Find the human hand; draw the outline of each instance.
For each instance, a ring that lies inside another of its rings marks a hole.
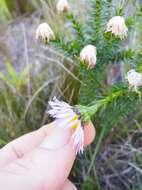
[[[75,151],[72,147],[73,145],[73,141],[71,138],[71,131],[68,129],[63,129],[55,126],[55,122],[44,126],[38,130],[25,135],[11,142],[4,147],[0,151],[0,187],[4,190],[76,190],[76,187],[67,179],[74,162],[76,155]],[[85,141],[84,145],[86,146],[92,142],[95,136],[95,130],[91,122],[90,122],[84,126],[84,131]]]

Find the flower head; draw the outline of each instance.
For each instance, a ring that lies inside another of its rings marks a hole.
[[[114,16],[114,17],[110,19],[107,25],[107,27],[106,32],[110,32],[115,35],[115,36],[120,38],[121,39],[125,38],[126,36],[127,38],[127,33],[128,29],[126,25],[125,26],[125,21],[123,17],[119,16]]]
[[[80,55],[81,60],[88,64],[88,68],[92,69],[96,64],[96,58],[97,60],[96,56],[97,52],[96,54],[96,47],[92,45],[87,45],[81,50]]]
[[[54,118],[55,118],[58,123],[58,126],[61,127],[65,128],[69,128],[73,130],[73,133],[72,138],[74,139],[74,143],[73,148],[75,148],[77,152],[82,153],[83,153],[84,136],[83,127],[81,123],[81,121],[79,117],[79,114],[75,112],[74,107],[71,106],[65,102],[61,101],[60,101],[55,97],[54,96],[53,101],[49,101],[49,104],[51,108],[52,109],[47,112]]]
[[[57,7],[56,5],[57,11],[60,13],[67,12],[71,9],[70,8],[69,4],[67,0],[58,0]]]
[[[41,40],[45,42],[49,42],[49,40],[54,39],[55,35],[54,37],[54,33],[50,27],[47,23],[43,23],[39,25],[36,31],[36,40]]]
[[[132,88],[134,88],[136,91],[138,87],[142,85],[142,74],[139,73],[132,69],[133,70],[128,71],[126,77],[127,81],[128,80],[130,90]]]

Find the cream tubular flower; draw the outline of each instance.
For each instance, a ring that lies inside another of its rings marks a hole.
[[[127,27],[125,24],[125,21],[123,17],[119,16],[114,16],[114,17],[110,19],[107,25],[107,27],[106,32],[110,32],[115,36],[120,38],[121,39],[125,38],[126,37],[127,37],[128,28]]]
[[[59,14],[66,12],[67,12],[71,9],[70,8],[69,4],[67,0],[58,0],[56,8],[57,8],[58,13],[61,13]]]
[[[92,45],[87,45],[81,50],[80,55],[81,60],[88,64],[88,68],[92,69],[96,64],[96,59],[97,61],[96,54],[97,56],[96,47]]]
[[[55,37],[54,33],[50,27],[47,23],[43,23],[39,25],[36,31],[36,40],[39,41],[49,42],[51,40],[55,38]]]
[[[79,117],[80,117],[78,113],[73,109],[75,108],[71,106],[65,102],[57,100],[56,96],[55,98],[54,96],[53,101],[49,101],[49,104],[51,108],[52,109],[47,112],[54,118],[58,124],[58,126],[66,129],[69,128],[71,128],[73,132],[72,137],[74,141],[74,143],[73,148],[77,151],[75,152],[83,153],[84,138],[84,134],[83,127],[81,121]]]
[[[127,79],[129,84],[129,88],[132,89],[132,88],[137,91],[137,88],[142,85],[142,74],[139,73],[132,69],[133,70],[128,71],[126,76],[126,80]]]

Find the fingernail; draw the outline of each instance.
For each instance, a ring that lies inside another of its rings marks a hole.
[[[64,129],[59,127],[55,127],[51,133],[44,140],[40,145],[40,147],[48,149],[53,150],[59,149],[66,145],[69,141],[71,136],[71,133],[69,129]]]

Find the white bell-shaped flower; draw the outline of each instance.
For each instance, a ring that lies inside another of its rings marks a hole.
[[[70,8],[69,4],[67,0],[58,0],[56,7],[58,12],[59,14],[60,12],[60,14],[64,12],[68,12],[70,9]]]
[[[43,23],[39,25],[36,31],[36,40],[41,41],[48,42],[53,39],[55,38],[55,37],[54,33],[50,27],[47,23]]]
[[[128,71],[126,76],[126,80],[127,79],[129,84],[129,88],[132,89],[137,90],[138,87],[142,85],[142,74],[139,73],[132,69],[133,70]]]
[[[88,68],[92,69],[96,64],[96,59],[97,61],[96,54],[97,56],[96,47],[92,45],[87,45],[81,50],[80,55],[81,60],[85,62],[87,65],[88,63]]]
[[[115,36],[120,38],[121,39],[125,38],[126,37],[127,37],[128,28],[127,27],[125,24],[125,21],[123,17],[119,16],[115,16],[111,18],[108,23],[107,26],[106,32],[110,32]]]

